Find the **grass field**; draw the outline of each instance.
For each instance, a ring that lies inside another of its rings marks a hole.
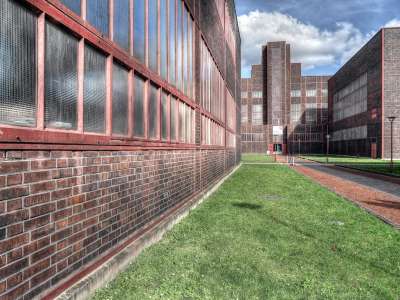
[[[274,157],[275,156],[271,156],[263,154],[244,153],[243,155],[242,153],[242,162],[249,163],[271,163],[275,162]]]
[[[392,174],[390,167],[390,161],[378,159],[374,159],[361,157],[359,158],[355,157],[343,156],[329,156],[329,163],[339,165],[350,166],[357,169],[393,175],[400,176],[400,161],[394,161],[394,169]],[[302,156],[303,158],[323,163],[326,163],[326,156],[322,155],[308,155],[306,156]]]
[[[162,241],[144,251],[132,265],[113,282],[96,293],[94,300],[107,299],[394,299],[398,300],[400,293],[400,233],[362,210],[284,166],[274,165],[244,165],[214,194],[164,237]]]

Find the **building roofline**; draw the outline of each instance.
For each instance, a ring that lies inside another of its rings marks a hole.
[[[382,27],[365,43],[361,46],[359,50],[340,67],[331,77],[331,79],[334,77],[345,68],[347,64],[355,58],[365,47],[366,46],[377,36],[382,34],[382,33],[385,28],[386,27]]]

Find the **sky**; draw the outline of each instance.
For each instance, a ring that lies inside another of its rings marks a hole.
[[[303,66],[303,75],[332,75],[350,58],[382,27],[400,26],[400,0],[267,0],[235,0],[242,41],[242,77],[250,77],[251,65],[261,63],[261,46],[270,41],[280,41],[284,40],[291,44],[292,54],[292,62],[301,62]]]

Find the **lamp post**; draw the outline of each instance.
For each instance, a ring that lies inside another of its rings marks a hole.
[[[386,118],[388,119],[390,123],[391,137],[391,152],[390,165],[390,169],[392,173],[393,171],[393,123],[396,118],[395,116],[393,116]]]
[[[329,151],[330,139],[331,137],[328,133],[326,136],[327,141],[326,156],[326,162],[328,165],[329,161]]]

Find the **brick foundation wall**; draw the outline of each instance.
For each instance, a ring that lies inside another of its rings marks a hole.
[[[0,299],[30,299],[54,287],[62,280],[74,275],[79,269],[112,250],[115,246],[167,210],[189,199],[198,192],[208,187],[235,165],[238,159],[234,150],[168,150],[163,151],[108,152],[38,151],[18,151],[0,152]]]

